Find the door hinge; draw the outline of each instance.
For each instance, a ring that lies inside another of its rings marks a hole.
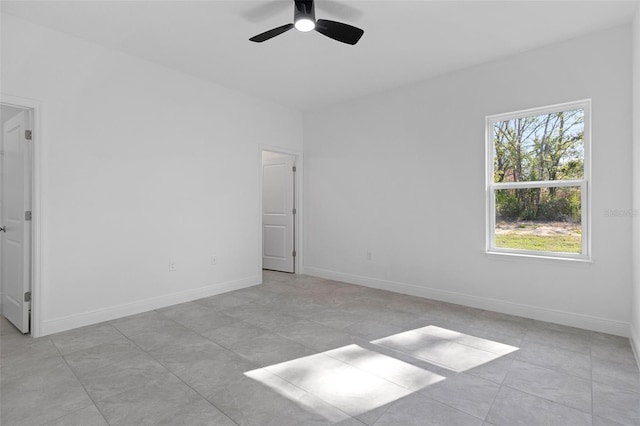
[[[292,169],[293,172],[296,172],[297,171],[296,166],[293,166]]]
[[[295,208],[292,209],[292,213],[293,215],[297,214],[297,209]]]
[[[25,221],[31,221],[32,219],[32,212],[30,211],[25,211]]]
[[[31,300],[31,291],[24,293],[24,302],[30,302]]]
[[[292,256],[295,257],[296,257],[297,254],[295,250],[292,252]]]
[[[28,140],[32,140],[32,131],[30,130],[25,130],[25,139]]]

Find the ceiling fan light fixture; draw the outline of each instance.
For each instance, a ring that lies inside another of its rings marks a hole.
[[[295,28],[299,31],[303,32],[307,32],[311,31],[315,29],[315,22],[312,20],[308,18],[300,18],[302,19],[298,19],[295,23]]]
[[[353,26],[339,22],[323,19],[316,20],[315,15],[315,11],[314,0],[294,0],[294,16],[293,23],[286,24],[267,31],[250,38],[249,41],[260,43],[284,33],[294,28],[302,32],[308,32],[314,30],[325,36],[340,42],[351,45],[355,45],[363,35],[363,30]]]

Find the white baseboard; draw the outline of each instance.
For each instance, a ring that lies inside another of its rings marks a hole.
[[[43,321],[41,328],[41,336],[52,334],[119,318],[190,301],[248,287],[262,283],[262,275],[257,275],[241,279],[212,285],[177,293],[170,294],[125,304],[54,319]]]
[[[630,335],[630,325],[624,322],[567,312],[532,306],[501,300],[470,295],[403,283],[362,276],[305,266],[305,271],[307,275],[344,282],[421,297],[482,309],[549,322],[626,337]]]
[[[640,336],[639,332],[640,330],[636,330],[632,324],[630,327],[630,340],[631,344],[635,357],[637,363],[639,368],[640,368]]]

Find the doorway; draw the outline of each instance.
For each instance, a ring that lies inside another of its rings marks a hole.
[[[261,206],[262,268],[281,272],[294,273],[299,272],[298,250],[299,243],[298,195],[300,187],[298,173],[298,156],[294,154],[272,150],[265,149],[261,150]]]
[[[34,119],[34,109],[0,103],[0,113],[2,128],[0,139],[0,174],[1,178],[0,191],[0,286],[2,315],[22,333],[27,335],[31,330],[32,262],[32,237],[33,137],[32,126]]]

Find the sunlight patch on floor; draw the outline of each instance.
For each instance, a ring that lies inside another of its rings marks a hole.
[[[307,411],[315,413],[319,415],[333,423],[337,423],[349,419],[349,415],[302,389],[271,373],[263,368],[254,370],[243,373],[248,377],[268,387],[282,396],[304,407]]]
[[[387,404],[412,393],[411,390],[324,354],[320,353],[300,358],[263,368],[268,372],[274,374],[292,384],[314,395],[351,416],[355,416]],[[255,378],[255,371],[244,373],[250,377]],[[280,393],[281,389],[276,389],[269,383],[264,383]]]
[[[427,326],[376,340],[370,343],[399,352],[424,362],[426,366],[417,366],[388,355],[354,344],[246,372],[246,376],[263,384],[278,393],[333,422],[339,421],[343,415],[358,416],[398,400],[436,383],[446,380],[445,376],[429,371],[426,364],[436,365],[455,372],[462,372],[489,362],[513,352],[519,348],[434,326]]]
[[[416,366],[397,359],[362,347],[354,344],[325,352],[325,354],[373,375],[411,390],[419,390],[428,386],[446,379],[445,377]]]
[[[431,325],[429,326],[420,328],[414,330],[420,333],[437,337],[447,340],[495,353],[503,356],[516,351],[520,348],[509,345],[491,340],[477,337],[436,326]]]
[[[371,343],[395,350],[411,356],[417,359],[457,372],[467,371],[518,350],[519,348],[497,342],[434,326],[429,326],[397,334],[373,341]]]

